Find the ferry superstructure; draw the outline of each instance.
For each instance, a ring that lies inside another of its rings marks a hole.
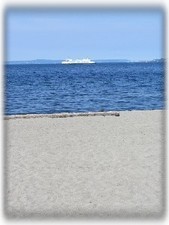
[[[91,64],[96,63],[88,58],[83,58],[85,59],[78,59],[74,60],[70,59],[67,59],[61,62],[63,64]]]

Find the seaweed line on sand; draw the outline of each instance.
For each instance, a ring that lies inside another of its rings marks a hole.
[[[14,119],[22,119],[39,118],[63,118],[74,117],[85,116],[83,117],[90,116],[116,116],[116,117],[120,116],[120,113],[118,112],[114,112],[111,111],[107,112],[96,112],[80,113],[67,113],[51,114],[33,114],[17,115],[5,116],[4,118],[5,120]]]

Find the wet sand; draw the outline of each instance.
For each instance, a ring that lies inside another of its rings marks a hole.
[[[164,121],[165,111],[155,110],[153,111],[130,111],[120,112],[120,116],[111,115],[75,116],[58,118],[43,115],[39,116],[14,117],[6,118],[4,123],[6,132],[6,144],[5,153],[6,161],[5,172],[6,170],[5,200],[6,204],[5,209],[8,216],[26,217],[59,216],[96,216],[143,217],[148,216],[157,217],[162,215],[164,211],[164,153],[165,140]]]

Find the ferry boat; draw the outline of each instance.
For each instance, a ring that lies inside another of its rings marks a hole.
[[[61,62],[63,64],[91,64],[95,63],[95,62],[87,58],[85,59],[78,59],[74,60],[70,59],[67,59]]]

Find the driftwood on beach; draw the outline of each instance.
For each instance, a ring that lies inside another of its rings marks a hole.
[[[110,111],[106,112],[96,112],[80,113],[66,113],[50,114],[31,114],[21,115],[17,115],[5,116],[4,120],[13,119],[20,119],[24,118],[26,119],[35,118],[63,118],[72,117],[85,116],[83,117],[90,116],[118,116],[116,117],[120,116],[120,113],[119,112],[115,112]]]

